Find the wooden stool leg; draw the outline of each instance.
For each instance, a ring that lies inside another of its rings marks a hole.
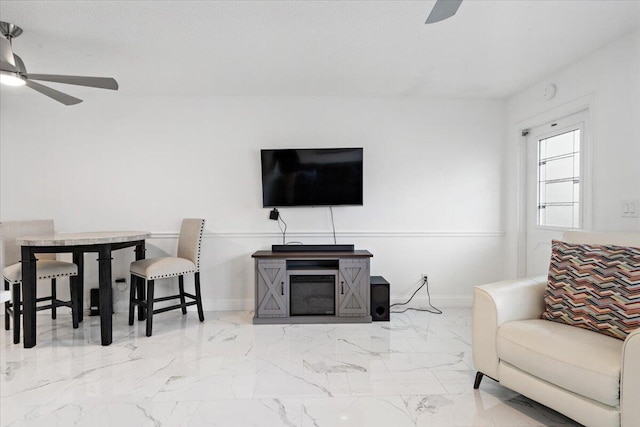
[[[74,329],[77,329],[79,326],[79,314],[78,316],[79,308],[78,299],[79,299],[78,295],[79,289],[78,290],[79,284],[77,276],[73,276],[69,278],[70,292],[71,303],[72,319],[72,324]]]
[[[11,299],[10,299],[4,303],[4,307],[5,311],[4,310],[5,320],[5,330],[9,331],[10,327],[10,314],[9,314],[11,306]],[[4,290],[6,291],[10,291],[10,285],[8,281],[4,280]]]
[[[56,306],[57,308],[56,301],[57,297],[56,290],[56,279],[52,277],[51,282],[51,302],[52,300],[51,317],[52,319],[56,319]]]
[[[154,293],[154,280],[147,280],[147,297],[146,302],[147,300],[146,327],[146,336],[149,337],[152,335],[153,303]]]
[[[136,304],[136,295],[137,279],[135,275],[131,275],[130,282],[130,288],[129,311],[129,325],[133,325],[134,321],[134,307]],[[138,305],[138,310],[141,311],[140,305]]]
[[[199,272],[196,272],[194,276],[195,287],[196,295],[196,299],[199,318],[199,319],[202,323],[204,321],[204,317],[201,297],[200,278]]]
[[[179,283],[179,287],[180,299],[182,307],[181,309],[183,315],[186,315],[187,311],[185,304],[186,304],[184,292],[184,277],[185,276],[181,275],[178,277]]]
[[[141,278],[137,278],[137,301],[139,302],[143,302],[146,300],[145,293],[145,280]],[[146,319],[146,314],[147,308],[145,304],[138,303],[138,320],[141,321]]]
[[[20,327],[21,321],[20,317],[21,311],[21,299],[20,283],[16,283],[12,285],[12,295],[13,317],[13,340],[14,344],[18,344],[20,341]]]

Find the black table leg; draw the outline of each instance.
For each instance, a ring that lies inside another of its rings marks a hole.
[[[36,344],[36,260],[32,248],[23,246],[21,250],[22,264],[22,271],[23,305],[22,309],[24,348],[33,348]],[[14,310],[20,310],[19,302],[15,302]]]
[[[84,253],[80,250],[73,250],[73,263],[77,265],[78,269],[77,282],[77,296],[78,322],[83,322],[83,313],[84,291]]]
[[[145,294],[145,284],[143,278],[135,277],[135,284],[133,280],[129,286],[137,286],[137,297],[139,301],[144,301],[146,297]],[[135,249],[135,261],[140,260],[145,258],[145,240],[138,242]],[[138,320],[141,321],[146,319],[146,305],[138,304]]]
[[[112,280],[112,270],[111,244],[99,245],[98,252],[99,276],[99,303],[101,330],[101,335],[102,345],[105,346],[112,344],[112,313],[113,309],[111,284]]]

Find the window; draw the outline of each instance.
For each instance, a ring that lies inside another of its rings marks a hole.
[[[567,228],[580,228],[581,224],[580,205],[580,188],[581,184],[580,173],[581,169],[580,165],[581,131],[580,126],[563,130],[553,135],[538,139],[538,155],[537,206],[538,210],[537,225]]]

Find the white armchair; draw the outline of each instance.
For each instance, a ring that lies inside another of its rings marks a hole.
[[[472,337],[474,362],[477,372],[474,388],[478,388],[485,375],[507,387],[562,413],[586,426],[601,427],[638,427],[640,423],[640,328],[633,331],[624,341],[592,331],[539,318],[545,309],[544,296],[547,283],[546,276],[505,281],[475,287],[474,292]],[[575,243],[596,243],[640,247],[640,234],[627,233],[623,234],[574,232],[566,232],[563,241]]]

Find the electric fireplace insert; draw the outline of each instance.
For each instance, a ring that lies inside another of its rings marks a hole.
[[[289,279],[290,301],[290,316],[336,315],[336,304],[335,300],[337,271],[330,274],[326,271],[318,272],[311,272],[301,271],[288,274]]]

